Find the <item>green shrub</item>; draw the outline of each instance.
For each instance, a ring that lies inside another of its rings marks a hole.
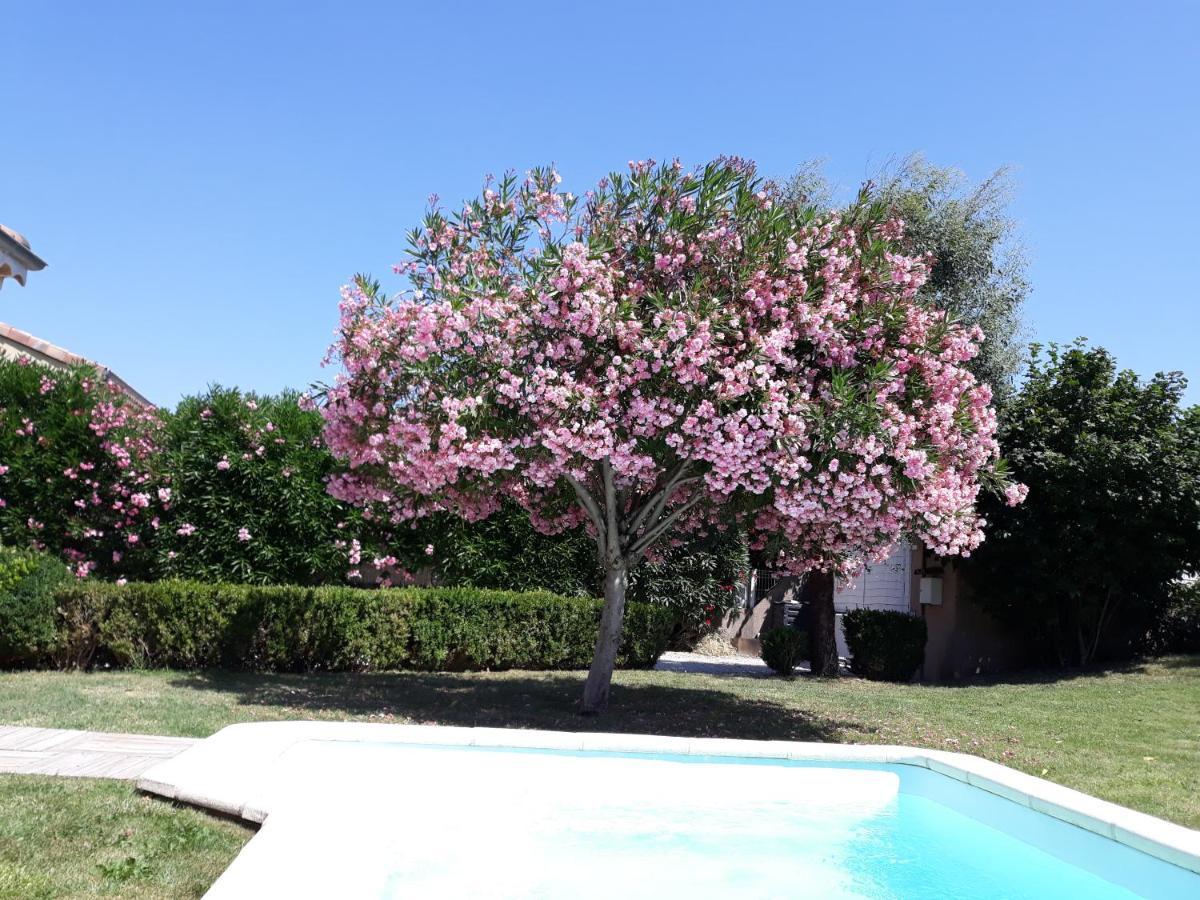
[[[343,587],[259,586],[170,581],[122,586],[91,581],[70,586],[59,592],[60,665],[81,665],[98,656],[117,665],[152,668],[232,668],[258,671],[383,670],[577,669],[591,663],[602,603],[590,598],[568,598],[546,593],[521,593],[461,588],[411,588],[372,590]],[[633,603],[628,606],[619,666],[651,667],[665,649],[675,624],[675,612],[657,605]]]
[[[360,514],[330,496],[325,483],[334,470],[334,459],[321,442],[322,418],[318,411],[301,409],[293,391],[265,397],[215,386],[202,395],[183,398],[174,412],[165,414],[160,465],[169,476],[172,490],[171,508],[153,542],[156,553],[155,577],[254,584],[343,584],[351,567],[350,541],[363,538]]]
[[[806,657],[808,650],[808,640],[807,633],[788,627],[777,627],[762,634],[760,639],[762,647],[761,656],[765,663],[777,673],[790,678],[796,666]]]
[[[64,564],[46,554],[0,546],[0,669],[36,661],[50,653],[56,642],[55,590],[73,579]]]
[[[1133,371],[1121,370],[1111,353],[1079,342],[1034,351],[1020,392],[1002,407],[998,436],[1015,478],[1029,487],[1028,500],[1012,508],[986,491],[979,508],[987,522],[987,539],[965,564],[976,601],[1047,665],[1085,666],[1097,660],[1128,659],[1143,649],[1143,637],[1153,632],[1157,617],[1166,608],[1181,573],[1194,570],[1200,557],[1200,407],[1184,406],[1185,380],[1180,372],[1159,374],[1144,382]]]
[[[843,619],[844,634],[851,657],[850,668],[856,674],[869,679],[904,682],[910,681],[923,661],[927,630],[924,619],[900,612],[868,609],[855,609],[846,613]]]
[[[1154,628],[1151,645],[1156,652],[1193,653],[1200,652],[1200,580],[1177,586]]]

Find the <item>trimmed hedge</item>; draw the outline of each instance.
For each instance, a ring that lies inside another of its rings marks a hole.
[[[789,627],[776,627],[761,635],[761,658],[776,673],[786,677],[791,677],[796,666],[804,659],[808,652],[808,636],[806,632]]]
[[[563,597],[544,592],[522,593],[462,588],[410,588],[375,590],[341,587],[260,586],[168,581],[120,586],[98,582],[80,582],[57,593],[60,639],[54,662],[63,666],[88,666],[94,659],[138,668],[223,668],[275,672],[396,670],[458,671],[488,669],[579,669],[590,665],[602,607],[601,600]],[[677,613],[663,606],[633,603],[627,606],[619,667],[651,667],[668,645]]]
[[[47,554],[0,546],[0,669],[36,662],[50,651],[56,643],[55,610],[55,590],[74,579],[64,564]]]
[[[866,609],[852,609],[843,616],[844,638],[851,655],[850,666],[852,672],[867,679],[906,682],[910,681],[923,661],[928,629],[923,618],[894,611]]]

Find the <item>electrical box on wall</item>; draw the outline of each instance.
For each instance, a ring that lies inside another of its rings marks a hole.
[[[943,579],[940,577],[921,577],[920,582],[920,588],[919,597],[921,605],[942,605],[942,595]]]

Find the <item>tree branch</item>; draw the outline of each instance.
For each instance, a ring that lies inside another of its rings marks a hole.
[[[681,516],[695,506],[704,496],[704,492],[700,491],[680,507],[672,511],[669,515],[653,526],[640,538],[633,544],[629,551],[629,557],[633,560],[639,559],[652,544],[676,523]]]
[[[622,549],[618,524],[618,516],[616,490],[610,458],[606,455],[601,463],[602,476],[605,500],[605,507],[607,534],[607,547],[610,553],[616,552],[619,556]],[[606,563],[613,562],[606,559]]]
[[[604,516],[595,500],[585,486],[571,475],[565,474],[566,479],[573,489],[580,504],[584,509],[596,529],[598,553],[602,564],[607,563],[607,529]]]
[[[684,481],[683,477],[691,466],[691,460],[681,460],[668,476],[665,486],[659,493],[653,494],[633,517],[626,529],[626,533],[632,536],[647,522],[657,521],[674,490],[681,485],[699,479],[700,475]]]

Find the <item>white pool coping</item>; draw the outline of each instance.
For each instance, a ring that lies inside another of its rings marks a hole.
[[[931,770],[1097,834],[1192,872],[1200,873],[1200,833],[968,754],[897,746],[675,737],[631,734],[310,721],[233,724],[147,771],[136,783],[140,790],[262,824],[283,798],[273,796],[271,772],[281,756],[298,743],[309,741],[373,742],[451,746],[682,755],[738,759],[772,759],[822,762],[906,765]]]

